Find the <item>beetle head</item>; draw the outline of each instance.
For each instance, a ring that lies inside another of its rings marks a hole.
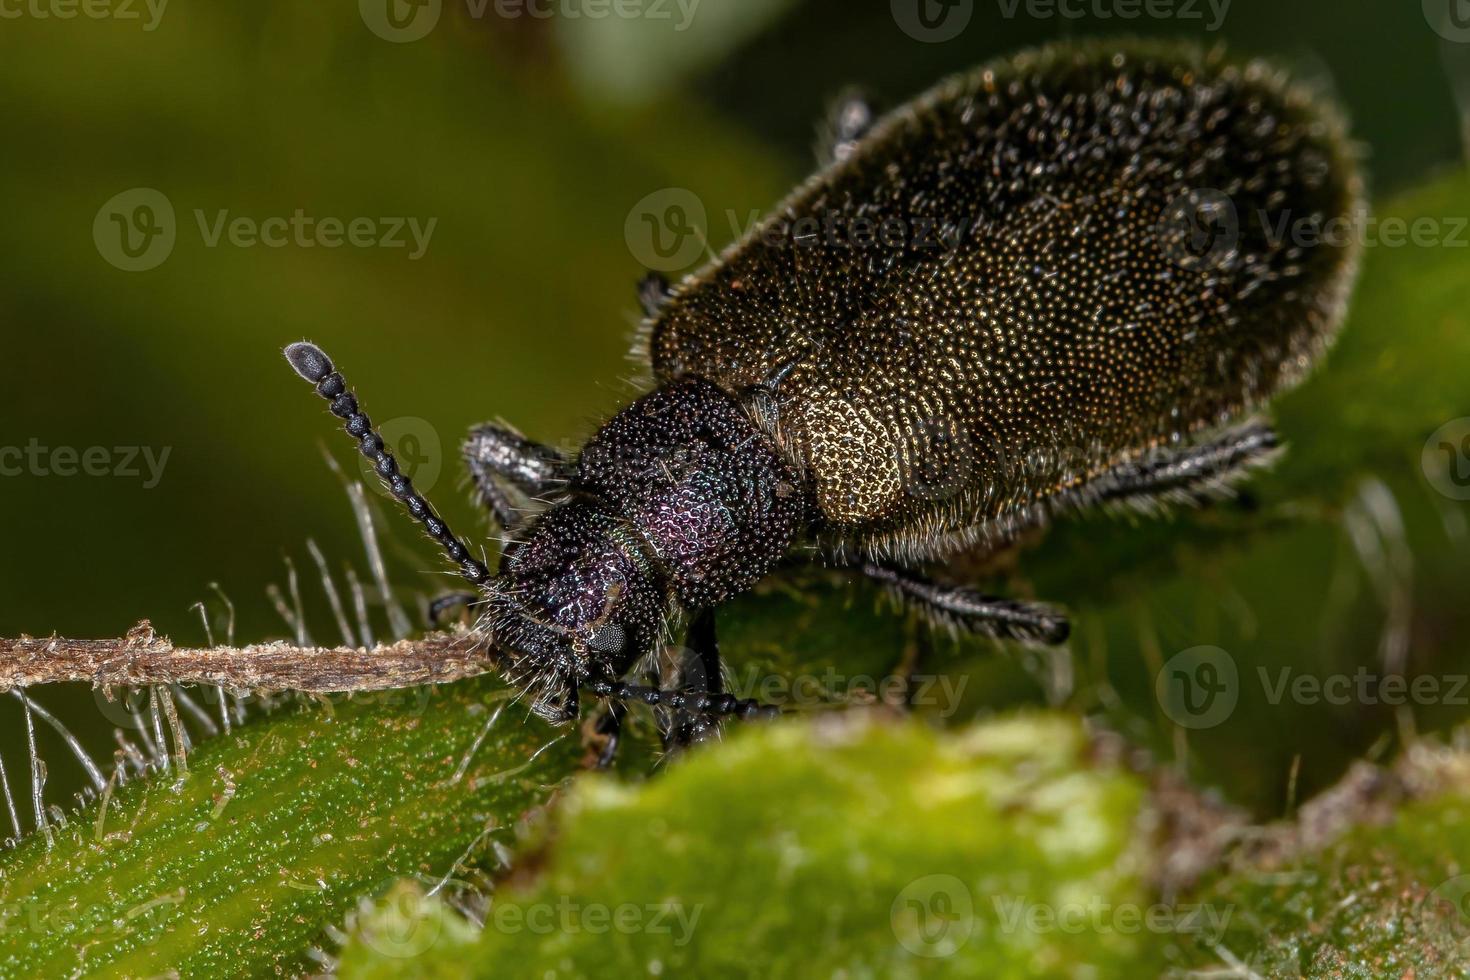
[[[534,712],[552,722],[566,722],[578,717],[578,688],[590,678],[617,679],[656,644],[672,601],[666,579],[646,558],[637,532],[595,498],[578,495],[544,512],[521,540],[508,547],[499,572],[487,586],[480,627],[504,658],[510,681],[529,695]]]

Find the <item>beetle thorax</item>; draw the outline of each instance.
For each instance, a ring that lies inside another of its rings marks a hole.
[[[676,597],[685,608],[715,605],[751,587],[784,556],[805,525],[806,507],[798,478],[736,400],[712,383],[689,378],[653,391],[614,416],[583,449],[573,487],[608,501],[638,531],[669,576]]]

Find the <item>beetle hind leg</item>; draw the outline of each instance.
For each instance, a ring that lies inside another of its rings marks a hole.
[[[855,91],[848,91],[841,95],[832,105],[820,129],[820,139],[817,153],[819,165],[824,166],[846,160],[854,151],[857,145],[870,130],[876,117],[870,102],[861,94]]]
[[[1235,484],[1255,469],[1270,463],[1279,453],[1280,441],[1274,429],[1265,422],[1255,421],[1228,430],[1205,442],[1155,452],[1137,461],[1123,464],[1102,475],[1084,490],[1085,495],[1100,503],[1123,504],[1147,510],[1162,502],[1198,505],[1229,496]]]
[[[906,604],[922,612],[933,622],[950,626],[968,632],[1010,639],[1054,645],[1064,642],[1070,633],[1070,623],[1063,614],[1049,606],[1017,600],[986,596],[969,588],[936,582],[910,571],[874,563],[867,563],[860,567],[864,574],[886,586]]]

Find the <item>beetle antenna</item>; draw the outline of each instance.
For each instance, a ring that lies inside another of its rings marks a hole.
[[[372,464],[384,486],[440,546],[444,554],[458,566],[459,574],[474,585],[482,585],[491,577],[487,567],[474,557],[414,487],[409,477],[399,470],[397,462],[347,386],[341,374],[336,371],[330,358],[316,345],[304,341],[291,344],[285,348],[284,355],[297,374],[314,385],[317,393],[329,402],[330,411],[342,421],[348,434],[358,441],[358,448]]]

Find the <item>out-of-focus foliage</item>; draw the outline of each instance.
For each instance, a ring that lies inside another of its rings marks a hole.
[[[359,920],[341,964],[343,977],[633,976],[649,974],[747,976],[1123,977],[1208,975],[1333,977],[1458,976],[1470,967],[1470,786],[1466,753],[1415,745],[1422,796],[1402,806],[1387,823],[1355,827],[1339,838],[1313,842],[1310,827],[1233,828],[1247,854],[1254,839],[1287,841],[1276,853],[1245,861],[1196,892],[1165,901],[1142,882],[1168,854],[1155,830],[1169,821],[1137,777],[1096,761],[1076,724],[1057,715],[1002,718],[940,736],[911,725],[811,724],[744,733],[637,789],[602,778],[582,780],[557,812],[554,830],[526,856],[535,873],[494,894],[477,934],[460,915],[409,882]],[[1331,807],[1369,812],[1372,801],[1343,794]]]
[[[840,724],[786,724],[744,733],[636,789],[605,778],[582,780],[564,804],[535,882],[496,893],[479,938],[444,927],[445,939],[414,960],[383,949],[382,936],[438,928],[432,905],[395,904],[361,925],[366,940],[347,953],[342,976],[608,976],[661,975],[790,977],[935,975],[997,978],[1074,975],[1085,968],[1111,977],[1158,960],[1147,935],[1079,929],[1069,921],[1052,930],[1027,928],[1037,909],[1144,906],[1150,902],[1141,881],[1149,855],[1134,842],[1143,790],[1137,777],[1086,762],[1087,744],[1075,720],[1045,716],[1012,718],[941,737],[916,725],[862,725],[858,714]]]

